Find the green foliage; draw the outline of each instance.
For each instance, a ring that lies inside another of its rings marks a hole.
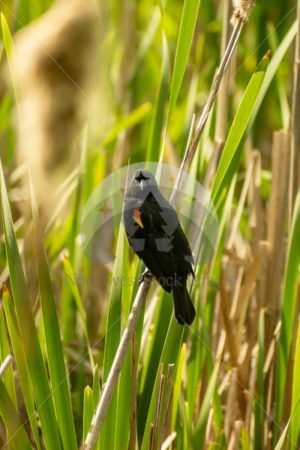
[[[80,161],[51,195],[57,201],[50,212],[47,204],[36,206],[31,192],[29,202],[20,182],[25,170],[18,160],[16,120],[22,120],[13,59],[16,33],[39,17],[54,4],[49,0],[20,1],[3,3],[1,11],[0,59],[13,88],[1,86],[0,110],[1,174],[0,279],[3,284],[0,308],[0,366],[9,353],[14,359],[0,380],[0,445],[13,449],[75,450],[80,447],[89,430],[93,414],[107,378],[136,294],[142,266],[129,249],[120,215],[120,197],[112,199],[108,209],[119,212],[93,242],[91,254],[86,253],[81,225],[82,211],[91,196],[106,177],[121,167],[140,162],[160,161],[178,167],[204,105],[220,59],[223,2],[205,0],[120,2],[113,0],[102,7],[104,35],[100,53],[92,57],[101,61],[94,98],[86,98],[92,105],[82,135],[75,144],[80,147]],[[195,269],[195,280],[191,282],[191,295],[198,314],[191,327],[180,327],[174,318],[172,298],[153,281],[96,446],[96,450],[157,450],[167,439],[171,442],[163,448],[190,450],[227,448],[234,444],[236,448],[260,450],[272,435],[269,448],[299,449],[300,419],[300,332],[297,303],[299,295],[300,201],[299,193],[280,240],[288,239],[282,293],[278,293],[278,314],[271,341],[267,341],[269,323],[268,292],[262,293],[270,261],[259,253],[268,236],[266,229],[269,225],[268,204],[273,190],[281,187],[272,185],[271,134],[277,128],[289,123],[291,111],[288,101],[293,95],[291,80],[293,54],[291,50],[297,31],[294,3],[276,0],[271,11],[267,4],[258,2],[238,41],[225,89],[227,105],[223,119],[227,137],[220,147],[216,140],[217,108],[212,109],[189,173],[209,191],[217,211],[219,221],[211,260]],[[249,280],[258,253],[260,265],[254,278]],[[208,219],[200,230],[205,235],[211,225]],[[193,205],[190,199],[186,210],[193,214]],[[51,52],[42,49],[47,62]],[[269,44],[273,48],[270,60],[267,52]],[[182,223],[188,233],[190,222]]]

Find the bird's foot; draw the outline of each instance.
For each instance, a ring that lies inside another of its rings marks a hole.
[[[150,271],[151,270],[146,269],[145,270],[142,274],[139,280],[139,284],[140,284],[146,280],[147,279],[152,279],[152,275]]]

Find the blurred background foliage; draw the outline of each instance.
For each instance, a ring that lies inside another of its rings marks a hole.
[[[120,217],[93,242],[95,258],[87,258],[83,251],[81,227],[82,213],[92,193],[108,175],[130,163],[161,160],[178,168],[183,157],[194,113],[197,119],[204,106],[221,56],[232,8],[229,1],[201,0],[185,0],[196,23],[190,46],[183,48],[181,64],[173,69],[179,36],[193,25],[181,24],[184,1],[166,0],[87,1],[1,0],[0,71],[0,155],[4,174],[1,180],[0,282],[4,289],[0,306],[0,363],[11,353],[14,360],[0,382],[0,445],[13,449],[28,448],[73,449],[84,440],[137,289],[137,281],[141,268],[127,246]],[[300,206],[290,188],[291,171],[290,154],[292,106],[296,93],[293,83],[297,6],[295,1],[258,2],[241,34],[221,91],[207,123],[190,173],[209,191],[214,185],[220,154],[247,87],[264,55],[271,48],[271,60],[264,79],[268,81],[255,119],[247,121],[248,128],[236,152],[236,162],[228,169],[226,197],[222,191],[217,195],[219,226],[215,255],[208,265],[198,268],[192,293],[198,316],[190,329],[183,329],[173,321],[171,297],[153,284],[96,448],[106,449],[248,449],[299,448],[300,413],[299,358],[299,282]],[[171,82],[178,79],[178,97],[170,114],[169,106]],[[115,279],[135,279],[135,283],[114,283]],[[32,173],[29,187],[26,164]],[[112,262],[103,262],[108,253]]]

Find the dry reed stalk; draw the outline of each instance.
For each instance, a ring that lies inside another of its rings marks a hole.
[[[258,309],[265,308],[267,305],[267,300],[266,293],[268,276],[269,262],[269,257],[270,247],[268,241],[260,241],[258,244],[258,248],[260,263],[260,270],[258,276],[256,287],[256,297],[257,305]]]
[[[216,356],[216,361],[221,361],[223,353],[224,353],[224,349],[226,341],[226,334],[224,330],[221,330],[221,333],[219,333],[219,339],[215,354]],[[219,391],[221,396],[222,382],[219,388],[221,390]],[[226,382],[225,378],[227,377],[225,376],[223,381]],[[225,384],[224,385],[225,387]]]
[[[246,273],[245,280],[242,286],[240,291],[239,296],[237,303],[240,306],[237,312],[237,316],[238,322],[236,335],[238,344],[240,344],[242,340],[242,330],[245,322],[246,314],[249,304],[250,299],[256,285],[256,282],[260,268],[259,254],[254,256],[254,257]]]
[[[266,417],[272,417],[272,412],[274,400],[274,361],[272,361],[272,365],[268,374],[268,377],[266,385],[267,386],[266,399],[266,413],[267,411]],[[269,421],[265,421],[264,430],[264,448],[267,450],[271,450],[272,448],[272,429],[273,425],[270,419]]]
[[[209,443],[213,440],[214,433],[214,429],[213,425],[214,425],[213,419],[214,417],[214,413],[213,408],[210,408],[208,415],[207,423],[205,433],[205,448],[209,447]]]
[[[160,377],[158,390],[154,424],[152,424],[150,437],[149,450],[160,450],[162,445],[164,436],[167,436],[168,434],[166,429],[168,420],[170,419],[170,408],[169,410],[171,396],[174,377],[174,364],[169,364],[168,367],[167,373],[165,376],[162,372],[162,364],[160,367]]]
[[[265,397],[265,402],[266,418],[273,418],[274,396],[275,359],[278,349],[278,343],[281,325],[279,321],[274,331],[269,347],[266,350],[266,356],[264,365],[263,372],[265,376],[265,386],[267,386]],[[272,450],[272,429],[274,425],[270,419],[268,422],[265,422],[265,434],[264,438],[265,446],[266,450]]]
[[[128,450],[136,450],[136,437],[137,423],[136,425],[137,419],[137,362],[136,339],[136,334],[134,334],[131,341],[131,351],[132,349],[131,358],[131,403],[130,426],[130,436],[129,441]]]
[[[291,129],[291,149],[290,172],[289,201],[289,218],[291,221],[294,201],[300,186],[300,124],[299,120],[300,114],[300,1],[298,0],[297,3],[297,9],[298,29],[296,39],[294,63],[293,91],[291,96],[292,100]]]
[[[159,422],[161,414],[162,406],[163,393],[165,382],[165,375],[161,372],[163,372],[163,366],[161,363],[159,371],[160,372],[159,379],[159,384],[158,389],[156,406],[155,413],[155,417],[154,421],[151,436],[150,434],[149,450],[156,450],[158,445],[158,432]]]
[[[238,420],[234,422],[234,427],[235,445],[235,450],[239,450],[240,448],[240,438],[242,430],[244,426],[244,422],[242,420]]]
[[[261,156],[259,151],[255,150],[250,150],[250,158],[254,161],[253,175],[248,197],[248,201],[250,209],[249,227],[251,231],[251,242],[250,242],[252,254],[258,254],[259,262],[260,267],[257,276],[254,298],[251,303],[250,318],[250,323],[254,324],[251,328],[250,332],[251,340],[251,347],[254,347],[257,336],[257,328],[259,312],[264,305],[266,284],[267,278],[266,276],[268,268],[268,256],[267,247],[263,245],[262,240],[264,238],[265,228],[265,217],[261,193]]]
[[[240,416],[238,409],[237,395],[238,383],[238,371],[236,367],[234,367],[231,372],[230,382],[227,399],[226,406],[226,412],[224,424],[224,432],[228,442],[230,439],[231,433],[233,429],[235,420]]]
[[[230,68],[230,64],[225,71],[222,79],[217,97],[216,118],[216,124],[215,139],[219,147],[223,145],[226,139],[226,119],[228,112],[228,94],[229,90]],[[231,0],[223,0],[223,21],[221,41],[221,56],[225,55],[226,48],[229,40],[230,24],[230,20]]]
[[[95,447],[101,426],[105,417],[110,401],[113,392],[117,383],[118,378],[128,347],[131,338],[134,332],[142,306],[149,291],[151,283],[151,280],[146,280],[141,285],[136,296],[130,316],[122,337],[107,380],[92,420],[90,429],[83,445],[83,450],[91,450]],[[182,180],[182,175],[184,171],[188,172],[197,149],[204,127],[218,91],[224,72],[232,56],[243,27],[254,4],[253,0],[240,0],[236,5],[232,20],[234,27],[225,52],[214,80],[205,106],[199,120],[194,139],[188,147],[185,153],[175,184],[173,192],[180,191]]]
[[[250,154],[254,163],[254,171],[250,188],[249,193],[249,197],[250,215],[249,224],[252,234],[251,243],[252,251],[255,252],[259,246],[260,241],[264,239],[265,233],[265,216],[261,194],[261,155],[259,151],[253,150]]]
[[[94,448],[98,438],[100,426],[103,422],[105,416],[110,403],[111,398],[118,380],[119,375],[131,340],[134,332],[145,300],[150,288],[151,282],[150,278],[146,277],[144,281],[140,285],[131,310],[126,327],[123,332],[112,366],[101,394],[100,399],[93,417],[90,429],[85,442],[84,447],[85,450]]]
[[[225,71],[234,51],[243,27],[245,20],[240,17],[234,23],[234,27],[225,52],[223,56],[216,74],[206,103],[203,109],[197,124],[196,127],[195,135],[185,154],[180,167],[179,177],[176,181],[175,186],[176,191],[180,191],[182,179],[181,173],[189,171],[201,137],[210,112],[212,107]]]
[[[246,314],[251,296],[256,284],[257,275],[259,267],[259,263],[258,256],[256,256],[246,271],[246,278],[238,293],[238,298],[236,304],[235,316],[230,313],[231,307],[228,297],[228,292],[223,282],[221,285],[221,300],[220,304],[224,326],[227,338],[226,341],[229,352],[232,365],[237,369],[236,373],[237,379],[236,398],[239,414],[238,418],[245,418],[247,408],[245,398],[245,390],[249,384],[248,377],[252,343],[246,342],[244,348],[242,348],[242,335]]]
[[[232,297],[231,306],[230,316],[232,319],[237,316],[237,311],[239,307],[238,302],[240,289],[241,289],[244,273],[248,266],[248,265],[245,267],[238,267],[238,268],[235,280],[235,284],[233,293]]]
[[[226,69],[232,58],[233,53],[239,39],[242,30],[245,23],[248,19],[250,13],[255,3],[253,0],[235,0],[234,11],[231,20],[233,26],[233,30],[228,41],[226,48],[215,76],[210,90],[208,98],[196,125],[195,135],[185,153],[180,167],[180,171],[175,184],[175,190],[181,191],[182,175],[183,172],[188,172],[196,152],[206,123],[213,105]]]
[[[230,435],[230,437],[228,441],[228,445],[227,450],[235,450],[235,434],[233,430]]]
[[[245,179],[236,212],[233,220],[229,237],[227,242],[227,246],[225,254],[228,256],[230,256],[232,261],[238,264],[239,268],[237,274],[232,302],[231,312],[230,315],[232,319],[236,317],[236,313],[240,305],[240,292],[242,279],[244,271],[247,269],[248,265],[245,260],[246,250],[246,246],[244,245],[242,246],[238,244],[235,246],[240,250],[240,255],[236,255],[234,258],[235,253],[232,249],[236,243],[238,235],[238,228],[246,199],[248,191],[250,187],[254,165],[254,160],[252,159],[249,164],[247,170]],[[224,264],[227,265],[225,260]],[[239,346],[238,342],[236,346]]]
[[[281,288],[285,257],[285,229],[288,210],[288,200],[287,196],[289,185],[290,142],[290,135],[288,131],[281,130],[274,133],[272,147],[272,186],[268,213],[267,238],[270,246],[268,278],[266,296],[267,313],[266,318],[266,344],[265,348],[268,348],[272,335],[274,329],[279,317],[281,294]]]
[[[224,327],[226,335],[226,342],[230,357],[230,360],[233,367],[238,367],[238,359],[239,351],[236,337],[234,324],[230,317],[230,305],[228,287],[225,283],[222,276],[221,280],[220,293],[220,309]]]
[[[236,382],[236,392],[235,390],[236,399],[235,399],[238,406],[237,413],[238,418],[244,417],[245,406],[244,395],[244,390],[248,384],[247,379],[247,375],[241,368],[240,348],[235,331],[235,324],[234,320],[230,316],[230,310],[229,293],[224,282],[221,281],[220,294],[220,308],[224,326],[226,337],[226,342],[230,358],[231,364],[235,370]]]
[[[247,168],[245,179],[242,190],[240,195],[238,204],[232,225],[230,235],[228,239],[227,246],[228,249],[232,249],[235,239],[237,235],[238,228],[244,208],[248,192],[250,188],[252,178],[255,164],[255,161],[252,157]],[[243,258],[246,255],[242,255]]]
[[[160,415],[158,424],[157,429],[157,439],[156,446],[155,450],[160,450],[164,437],[168,435],[167,428],[169,424],[170,426],[170,421],[171,417],[170,412],[170,403],[171,397],[174,378],[175,365],[169,363],[167,373],[165,377],[165,381],[160,411]]]
[[[223,149],[226,138],[226,120],[224,120],[228,113],[228,98],[230,74],[230,64],[225,71],[222,78],[217,96],[216,111],[216,117],[215,140],[212,156],[209,160],[203,183],[204,188],[208,188],[215,174],[219,159]],[[230,0],[223,0],[223,21],[221,41],[221,59],[224,55],[229,41],[230,21],[230,16],[231,4]]]
[[[219,159],[223,150],[224,144],[223,142],[217,142],[217,140],[214,144],[214,148],[213,149],[211,158],[209,159],[206,171],[202,184],[205,189],[208,189],[214,177]]]
[[[224,255],[228,256],[230,261],[239,268],[247,269],[245,268],[249,267],[244,258],[239,257],[234,251],[228,248],[225,248],[224,251]]]
[[[257,387],[256,383],[257,381],[257,367],[258,351],[258,347],[257,345],[252,349],[251,354],[251,359],[250,368],[249,383],[248,394],[247,392],[248,401],[246,406],[245,421],[245,425],[248,430],[250,430],[250,435],[251,433],[251,424],[253,416],[252,414],[253,412],[253,401],[256,397]]]
[[[165,440],[162,445],[161,448],[161,450],[171,450],[172,446],[172,444],[175,440],[177,435],[176,432],[172,432]]]
[[[261,280],[260,288],[266,287],[264,294],[260,289],[259,296],[260,304],[266,306],[265,325],[265,342],[266,356],[264,370],[266,377],[267,390],[266,395],[266,411],[271,416],[274,396],[274,356],[276,349],[276,337],[277,333],[280,307],[282,278],[283,274],[285,255],[285,228],[287,220],[288,208],[289,173],[290,157],[290,134],[286,131],[281,130],[274,133],[272,147],[272,185],[267,218],[268,218],[267,229],[267,242],[261,242],[260,249],[263,255],[263,264],[267,271],[267,277]],[[265,440],[266,448],[271,448],[272,442],[269,429],[271,426],[266,429]],[[266,259],[266,250],[269,250],[268,254]]]

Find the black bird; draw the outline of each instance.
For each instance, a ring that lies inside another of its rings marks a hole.
[[[168,292],[172,292],[174,301],[175,317],[180,324],[191,324],[195,316],[195,310],[186,287],[186,282],[189,274],[194,275],[192,267],[193,259],[189,243],[181,227],[175,211],[171,205],[163,196],[159,190],[155,179],[151,172],[144,170],[138,170],[134,175],[125,194],[123,213],[124,223],[127,236],[130,245],[133,250],[144,263],[162,287]]]

